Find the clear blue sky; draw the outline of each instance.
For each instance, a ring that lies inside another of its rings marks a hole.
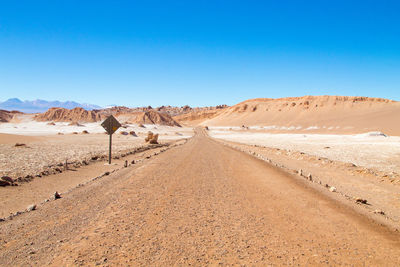
[[[29,100],[37,99],[54,100],[71,100],[102,105],[115,104],[133,106],[185,105],[198,106],[224,104],[230,105],[249,98],[313,95],[357,95],[388,98],[400,100],[400,1],[369,0],[355,1],[231,1],[71,1],[0,1],[0,101],[13,97]]]

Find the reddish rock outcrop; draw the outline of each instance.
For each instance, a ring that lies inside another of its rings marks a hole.
[[[66,122],[70,121],[75,122],[93,122],[100,121],[102,118],[97,110],[88,111],[82,108],[67,109],[63,108],[51,108],[44,113],[36,115],[34,119],[38,121],[51,121]]]

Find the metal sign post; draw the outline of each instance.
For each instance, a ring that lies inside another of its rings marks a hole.
[[[115,118],[114,116],[110,115],[101,125],[106,131],[109,135],[109,164],[111,164],[112,139],[112,135],[121,125]]]
[[[109,134],[109,152],[108,163],[111,164],[111,157],[112,151],[111,153],[112,149],[112,134]]]

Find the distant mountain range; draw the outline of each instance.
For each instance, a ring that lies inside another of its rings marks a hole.
[[[83,104],[78,103],[73,101],[59,102],[61,101],[48,101],[39,99],[31,101],[22,101],[17,98],[12,98],[0,103],[0,109],[7,110],[11,111],[14,110],[20,111],[26,113],[36,113],[48,111],[47,110],[52,107],[59,107],[71,109],[78,107],[84,108],[85,110],[101,109],[101,107],[96,105],[88,104],[83,103]]]

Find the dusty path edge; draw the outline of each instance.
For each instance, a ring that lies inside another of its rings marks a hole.
[[[186,138],[163,144],[160,146],[149,147],[144,150],[139,152],[148,151],[152,151],[161,148],[160,152],[155,152],[151,155],[135,161],[135,165],[136,164],[149,160],[153,156],[157,156],[157,155],[175,147],[183,145],[187,143],[192,138]],[[60,196],[68,194],[73,192],[79,188],[89,185],[100,179],[110,175],[118,173],[118,172],[127,168],[134,164],[128,163],[127,167],[119,167],[113,170],[108,171],[104,173],[94,177],[84,182],[77,184],[73,186],[67,190],[62,192],[57,192]],[[12,220],[17,217],[21,215],[32,211],[38,209],[36,208],[42,207],[47,203],[56,200],[55,196],[51,196],[51,197],[44,200],[38,203],[34,203],[27,208],[29,209],[19,210],[8,216],[4,217],[0,217],[0,223]]]
[[[213,142],[214,142],[224,146],[232,150],[254,158],[275,169],[283,174],[292,182],[297,185],[307,189],[311,193],[328,201],[337,209],[346,214],[352,217],[361,223],[371,226],[376,226],[380,228],[370,227],[376,232],[385,233],[390,239],[397,240],[400,238],[400,226],[388,217],[372,213],[365,208],[364,205],[357,204],[347,197],[341,194],[336,194],[331,192],[323,185],[311,182],[298,175],[293,174],[293,170],[285,168],[285,166],[264,159],[257,156],[258,154],[248,153],[228,144],[221,140],[214,138],[208,135],[207,131],[203,130],[203,134]]]

